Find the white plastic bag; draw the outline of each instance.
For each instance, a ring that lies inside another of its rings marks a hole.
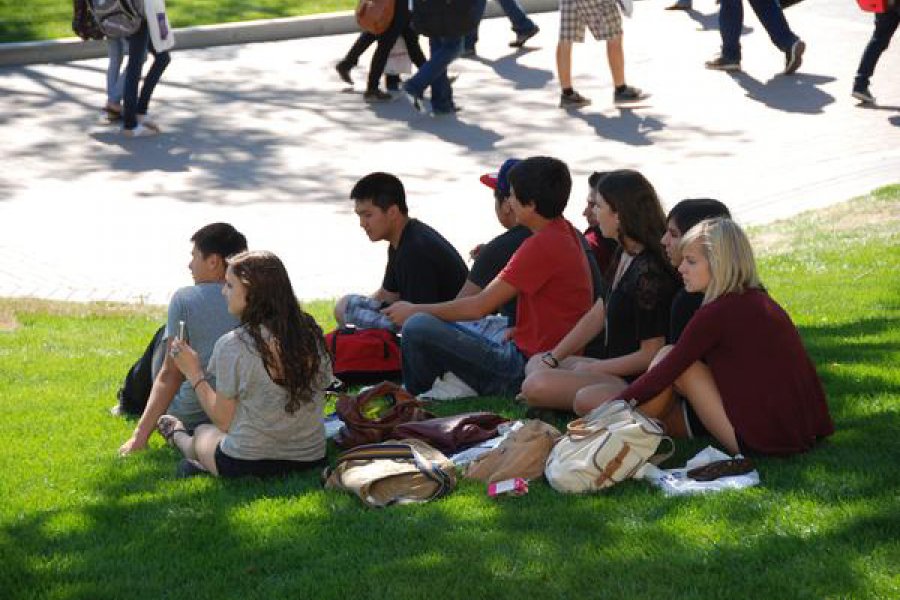
[[[158,52],[162,52],[167,51],[173,48],[175,44],[175,37],[169,22],[166,11],[165,0],[144,0],[144,9],[151,41],[154,49]]]

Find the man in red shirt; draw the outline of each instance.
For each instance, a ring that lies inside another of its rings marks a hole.
[[[398,326],[402,325],[403,378],[407,389],[415,395],[430,389],[435,380],[447,372],[453,373],[481,395],[512,395],[520,390],[528,357],[553,347],[591,306],[593,297],[590,270],[577,230],[562,216],[571,190],[571,176],[564,162],[549,157],[532,157],[521,162],[510,171],[510,203],[518,222],[534,232],[519,248],[502,271],[479,294],[436,304],[416,304],[396,302],[382,311]],[[494,312],[514,297],[518,300],[515,327],[503,343],[490,340],[454,322],[476,320]]]

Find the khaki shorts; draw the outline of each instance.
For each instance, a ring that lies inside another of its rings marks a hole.
[[[589,28],[595,40],[608,40],[620,36],[622,32],[622,22],[619,8],[615,0],[560,0],[560,28],[559,37],[560,41],[583,42],[585,37],[585,27]]]

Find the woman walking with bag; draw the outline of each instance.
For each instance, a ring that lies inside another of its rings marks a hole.
[[[614,397],[645,403],[668,391],[670,386],[686,398],[706,428],[730,453],[788,455],[809,450],[818,439],[834,433],[823,388],[796,328],[787,314],[764,290],[759,280],[751,247],[743,231],[732,220],[720,218],[701,222],[683,237],[681,271],[687,292],[704,292],[703,305],[693,317],[675,346],[658,364],[620,393],[610,396],[607,390],[588,387],[578,392],[575,404],[577,412],[584,413]]]
[[[195,389],[201,404],[213,425],[200,425],[191,436],[178,419],[167,414],[160,418],[158,428],[163,437],[186,457],[179,465],[179,475],[186,476],[205,472],[224,477],[257,476],[280,476],[324,465],[325,433],[321,417],[324,404],[324,389],[332,382],[331,367],[321,330],[312,317],[300,309],[284,266],[276,256],[267,252],[253,251],[238,254],[229,259],[223,293],[227,299],[229,312],[241,319],[241,326],[217,340],[209,365],[209,375],[204,371],[196,354],[184,340],[176,340],[172,345],[171,353],[178,367]]]
[[[171,60],[169,51],[174,45],[174,35],[171,30],[166,14],[164,0],[134,0],[134,2],[143,2],[144,18],[139,30],[127,38],[129,59],[126,66],[123,102],[123,134],[127,137],[141,137],[155,135],[160,132],[160,127],[148,114],[149,104],[156,86]],[[144,60],[148,49],[154,58],[153,63],[138,91]]]

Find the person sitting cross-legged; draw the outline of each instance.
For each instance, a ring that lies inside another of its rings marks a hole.
[[[497,277],[477,294],[441,303],[420,304],[398,301],[381,311],[396,324],[402,326],[403,383],[412,394],[420,394],[431,387],[436,378],[450,371],[480,395],[513,395],[519,390],[528,358],[555,345],[592,305],[592,285],[588,261],[577,230],[562,216],[571,190],[571,176],[564,162],[549,157],[532,157],[522,161],[509,171],[510,203],[518,223],[528,227],[533,233],[518,249]],[[513,298],[517,299],[516,325],[506,340],[496,340],[482,336],[454,322],[479,319],[494,312]]]
[[[238,326],[238,321],[229,312],[221,292],[225,279],[227,256],[247,250],[247,238],[228,223],[213,223],[199,229],[191,238],[193,245],[189,267],[195,285],[178,289],[173,295],[168,307],[168,314],[163,341],[166,346],[165,357],[152,385],[148,399],[133,434],[119,447],[119,453],[125,455],[145,449],[160,416],[166,413],[177,416],[189,430],[209,420],[194,391],[175,365],[168,352],[180,332],[180,322],[185,324],[185,335],[203,362],[208,361],[217,338]]]
[[[206,373],[196,352],[184,341],[177,339],[169,353],[195,392],[213,424],[200,425],[192,435],[175,416],[162,416],[159,421],[159,430],[185,457],[179,465],[179,476],[188,476],[206,472],[222,477],[279,476],[324,466],[326,441],[322,415],[325,388],[332,382],[331,364],[321,329],[312,317],[300,308],[284,266],[278,257],[268,251],[244,252],[229,259],[224,291],[229,312],[240,319],[241,327],[223,336],[217,341]]]
[[[583,414],[615,397],[636,401],[640,407],[649,402],[659,403],[663,397],[673,398],[673,389],[689,403],[704,426],[730,454],[789,455],[810,450],[818,440],[832,434],[834,429],[822,385],[795,326],[788,315],[760,284],[750,242],[738,225],[726,217],[702,221],[687,232],[682,239],[680,272],[688,293],[704,293],[703,304],[690,320],[678,341],[652,368],[624,389],[612,393],[603,386],[587,386],[576,394],[574,405],[576,413]]]
[[[397,300],[419,303],[440,302],[453,299],[465,282],[468,272],[462,257],[446,239],[426,224],[409,216],[404,187],[400,179],[389,173],[375,172],[365,176],[357,182],[349,195],[355,201],[355,211],[362,227],[371,241],[389,241],[388,258],[381,288],[369,296],[354,294],[343,296],[336,304],[334,314],[339,326],[352,325],[360,329],[378,328],[396,330],[395,325],[379,311]]]

